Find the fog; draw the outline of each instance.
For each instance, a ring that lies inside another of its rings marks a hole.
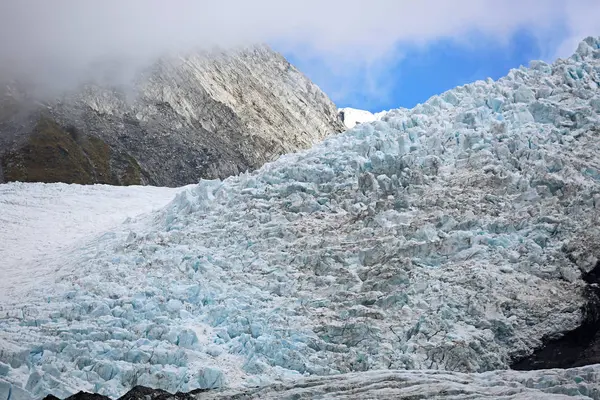
[[[600,32],[600,2],[596,0],[310,0],[299,1],[267,0],[162,0],[1,0],[0,5],[0,78],[23,77],[56,88],[66,88],[88,77],[105,74],[106,64],[117,60],[120,68],[111,71],[110,79],[123,80],[158,56],[215,47],[230,48],[260,42],[271,43],[297,57],[315,58],[342,72],[359,66],[374,65],[398,55],[399,44],[406,43],[424,45],[441,38],[451,38],[469,45],[468,39],[475,32],[487,35],[501,42],[520,29],[528,29],[540,37],[541,44],[550,33],[560,30],[560,39],[543,50],[550,56],[568,54],[583,36]]]

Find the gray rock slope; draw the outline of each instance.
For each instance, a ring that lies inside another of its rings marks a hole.
[[[280,55],[266,46],[261,45],[230,52],[197,53],[180,57],[163,58],[137,76],[133,87],[112,87],[89,84],[50,102],[37,103],[12,87],[6,91],[0,105],[0,157],[5,181],[61,181],[81,183],[149,184],[175,186],[196,182],[200,179],[222,178],[248,170],[253,170],[283,154],[310,147],[329,134],[342,131],[343,127],[337,116],[337,108],[321,90]]]

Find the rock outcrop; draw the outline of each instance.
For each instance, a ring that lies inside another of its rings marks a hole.
[[[222,178],[259,167],[283,154],[310,147],[330,134],[344,130],[335,106],[322,91],[281,56],[266,46],[257,46],[236,51],[186,55],[180,58],[163,58],[145,70],[128,87],[88,84],[51,101],[38,102],[13,85],[9,85],[0,99],[0,181],[31,181],[75,183],[146,184],[165,186],[178,186],[196,182],[200,179]]]

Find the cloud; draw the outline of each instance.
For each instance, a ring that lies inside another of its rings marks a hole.
[[[301,1],[268,0],[3,0],[0,4],[0,74],[6,76],[19,71],[59,85],[92,73],[102,60],[117,59],[130,69],[164,53],[186,51],[198,48],[229,47],[261,42],[274,43],[279,48],[304,60],[313,58],[341,78],[358,73],[366,77],[367,89],[378,90],[386,61],[402,57],[402,44],[425,46],[432,41],[451,38],[469,47],[469,39],[476,32],[486,35],[501,43],[518,29],[526,28],[544,38],[558,26],[566,26],[567,36],[552,51],[560,55],[568,54],[583,36],[600,33],[600,5],[597,0],[308,0]]]
[[[584,38],[588,36],[600,36],[600,3],[596,0],[580,0],[571,2],[565,9],[564,17],[566,28],[566,35],[561,41],[554,51],[553,57],[567,57],[571,55],[577,47],[578,43]]]

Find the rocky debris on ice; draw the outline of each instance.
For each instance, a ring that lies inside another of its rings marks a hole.
[[[314,399],[318,398],[337,399],[457,399],[493,399],[520,400],[600,399],[600,366],[591,366],[585,368],[519,373],[512,371],[497,371],[479,374],[468,374],[433,370],[417,371],[372,371],[321,377],[314,377],[255,388],[220,390],[198,390],[194,392],[171,394],[162,390],[142,387],[135,387],[118,400],[161,400],[176,399],[183,400],[268,399]],[[87,393],[80,393],[66,400],[109,400],[109,398]],[[57,400],[49,397],[45,400]]]
[[[584,318],[586,282],[580,277],[593,269],[600,257],[600,140],[600,40],[588,37],[573,57],[551,64],[532,62],[531,67],[512,70],[505,79],[474,82],[436,96],[415,108],[389,111],[381,120],[359,126],[303,152],[286,155],[256,171],[225,179],[205,181],[178,194],[164,210],[114,229],[57,262],[63,267],[53,280],[40,280],[37,289],[4,302],[0,324],[0,361],[11,367],[2,379],[38,398],[50,393],[60,397],[82,390],[118,397],[137,384],[182,393],[196,388],[249,387],[308,376],[325,376],[385,369],[430,369],[471,374],[508,368],[512,361],[529,355],[546,340],[576,328]],[[540,385],[550,385],[550,377],[556,372],[543,372]],[[588,396],[586,388],[575,386],[569,394]]]
[[[338,109],[338,114],[340,118],[346,127],[346,128],[351,129],[360,123],[371,122],[381,119],[387,112],[380,112],[374,114],[368,111],[346,107]]]
[[[186,393],[179,392],[172,394],[166,391],[159,389],[155,389],[142,386],[136,386],[118,399],[120,400],[193,400],[201,398],[199,394],[207,391],[210,389],[199,389]],[[98,394],[81,391],[65,399],[66,400],[110,400],[109,397]],[[49,395],[44,398],[44,400],[61,400],[56,397],[57,396]]]
[[[570,368],[595,364],[600,364],[600,261],[593,270],[582,275],[582,279],[589,284],[586,290],[587,303],[584,309],[585,318],[578,328],[560,337],[547,340],[543,347],[537,350],[531,355],[512,364],[510,369],[519,370],[529,370],[563,368]]]

